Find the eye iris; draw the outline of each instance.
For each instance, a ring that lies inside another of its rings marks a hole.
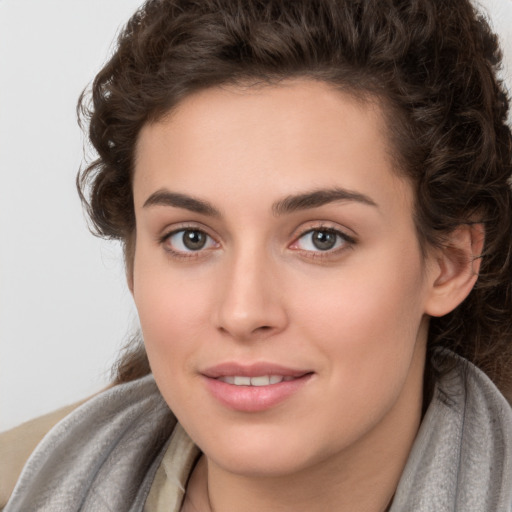
[[[314,231],[312,234],[312,242],[315,247],[320,250],[327,250],[331,249],[335,246],[337,239],[336,234],[332,232],[323,230],[325,231]]]
[[[206,234],[200,231],[194,230],[188,230],[183,233],[183,243],[186,248],[190,250],[200,250],[205,246],[206,242]]]

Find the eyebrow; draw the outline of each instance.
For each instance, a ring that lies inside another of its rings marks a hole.
[[[272,208],[274,215],[278,216],[301,210],[313,209],[334,202],[343,202],[348,201],[361,203],[369,206],[378,207],[376,203],[369,197],[363,194],[345,189],[337,187],[330,189],[321,189],[297,195],[291,195],[275,203]]]
[[[207,201],[184,194],[173,192],[163,189],[161,189],[150,195],[143,205],[143,208],[159,205],[160,206],[170,206],[185,209],[200,214],[213,217],[220,217],[220,212]]]
[[[376,203],[369,197],[360,193],[337,187],[338,188],[316,190],[300,194],[288,196],[276,202],[272,206],[272,211],[275,216],[280,216],[298,211],[316,208],[330,203],[337,202],[353,201],[370,206],[378,207]],[[205,200],[193,197],[186,194],[168,191],[167,189],[160,189],[149,196],[147,200],[143,203],[143,208],[154,206],[168,206],[185,209],[203,215],[213,217],[221,217],[220,212],[212,204]]]

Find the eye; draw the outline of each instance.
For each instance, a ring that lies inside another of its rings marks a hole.
[[[334,251],[348,244],[354,243],[352,239],[343,233],[337,230],[329,228],[316,228],[308,231],[299,237],[292,246],[293,249],[297,249],[305,251],[320,252]]]
[[[203,231],[198,229],[180,229],[182,230],[175,231],[166,236],[163,242],[167,249],[172,252],[181,253],[185,253],[196,252],[217,246],[217,244],[210,236]]]

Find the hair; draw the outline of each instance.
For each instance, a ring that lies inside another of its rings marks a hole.
[[[148,0],[133,16],[119,34],[114,54],[95,78],[89,93],[83,93],[78,104],[79,120],[88,123],[90,140],[99,157],[81,170],[76,181],[95,234],[123,242],[128,274],[132,271],[135,222],[132,188],[135,149],[139,132],[145,124],[160,120],[185,97],[206,88],[227,84],[276,84],[285,79],[302,78],[325,82],[360,98],[377,100],[384,113],[398,173],[408,178],[415,191],[414,215],[420,246],[444,246],[448,234],[462,224],[481,222],[485,227],[485,244],[478,281],[467,299],[450,314],[430,320],[428,351],[441,347],[454,351],[483,369],[506,392],[511,389],[512,337],[512,202],[509,181],[512,170],[512,135],[506,123],[508,100],[496,75],[501,59],[498,41],[485,20],[467,0],[197,0]],[[116,382],[125,382],[151,372],[140,338],[131,343],[118,363]]]

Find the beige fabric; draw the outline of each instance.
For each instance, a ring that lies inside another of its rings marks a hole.
[[[178,423],[173,432],[167,450],[158,469],[146,503],[144,508],[144,512],[180,512],[188,479],[197,460],[200,455],[200,451],[187,434],[181,425]]]
[[[19,426],[4,432],[0,433],[0,510],[4,507],[13,490],[22,469],[30,455],[35,448],[47,433],[62,419],[70,413],[83,402],[79,402],[29,421]]]
[[[144,508],[145,512],[180,512],[188,478],[200,454],[199,450],[178,423],[174,430],[164,457],[155,477],[148,499]],[[47,433],[61,420],[84,402],[79,402],[29,421],[10,430],[0,433],[0,511],[5,506],[12,492],[20,474],[31,453]]]

